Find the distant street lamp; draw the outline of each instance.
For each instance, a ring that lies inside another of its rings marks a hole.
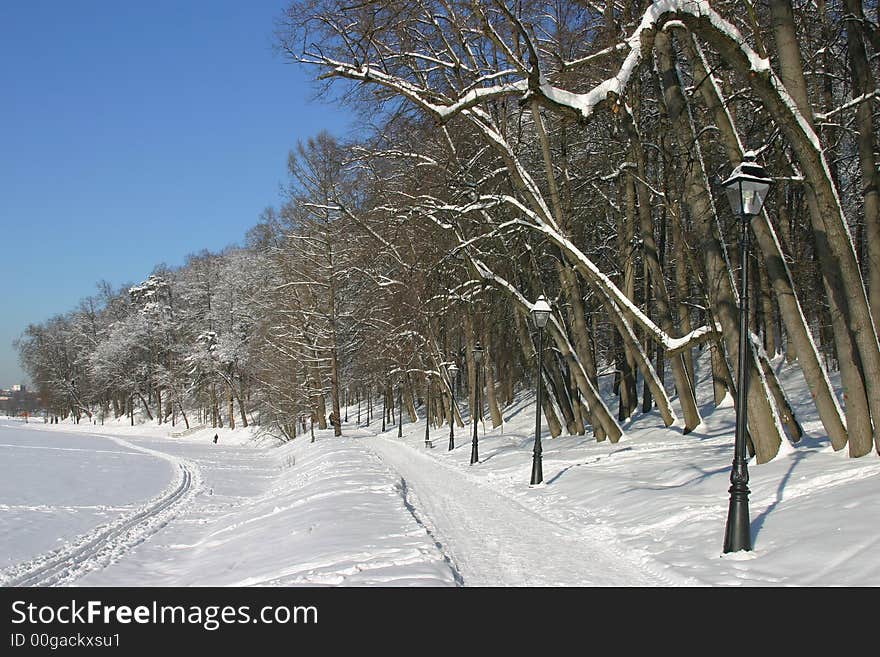
[[[475,365],[475,404],[472,417],[473,429],[472,450],[470,464],[478,463],[478,429],[477,425],[478,415],[481,410],[480,387],[480,365],[483,353],[483,349],[478,340],[472,352]]]
[[[448,373],[450,394],[449,411],[449,445],[448,450],[451,451],[454,449],[454,408],[455,400],[454,395],[456,374],[457,376],[459,369],[454,362],[447,368]]]
[[[398,438],[402,438],[402,417],[403,413],[402,404],[402,380],[398,385],[398,397],[397,401],[398,411]]]
[[[752,550],[748,500],[749,492],[748,484],[749,478],[746,454],[748,364],[749,341],[748,310],[748,259],[750,244],[749,226],[752,217],[760,213],[769,188],[772,182],[763,168],[755,162],[754,154],[747,152],[742,162],[722,184],[727,194],[733,211],[740,219],[741,283],[740,287],[738,377],[736,411],[735,452],[730,478],[731,482],[729,508],[725,532],[723,553]]]
[[[538,330],[537,371],[536,427],[533,454],[533,461],[530,485],[535,485],[543,483],[541,431],[542,397],[543,344],[543,330],[549,319],[552,310],[544,296],[541,294],[531,310],[532,319]]]
[[[428,448],[433,448],[433,445],[430,439],[431,405],[431,394],[432,382],[430,374],[427,376],[426,405],[425,403],[426,413],[425,442],[425,446]]]

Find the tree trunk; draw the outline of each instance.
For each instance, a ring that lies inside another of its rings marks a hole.
[[[142,403],[146,413],[149,420],[153,420],[154,419],[149,407],[148,403],[141,393],[137,393],[138,398],[140,399]],[[133,419],[133,414],[132,417]]]
[[[675,264],[676,298],[680,333],[684,335],[690,333],[693,329],[688,301],[690,297],[690,287],[688,277],[688,261],[687,246],[684,239],[685,231],[683,225],[684,217],[678,203],[673,203],[677,209],[672,223],[673,245]],[[693,350],[689,348],[682,352],[683,363],[689,380],[695,388],[696,384],[693,354]]]
[[[162,393],[161,387],[156,386],[156,401],[157,409],[156,414],[157,422],[160,426],[163,422]]]
[[[312,388],[316,391],[312,398],[314,413],[319,429],[324,430],[327,428],[327,419],[325,399],[318,375],[313,369],[311,372],[311,380]]]
[[[189,429],[190,427],[187,416],[182,404],[181,404],[179,400],[178,401],[178,407],[184,419],[186,429]]]
[[[847,355],[840,364],[842,382],[846,391],[846,421],[850,455],[859,456],[868,453],[871,443],[871,416],[862,367],[861,347],[853,343],[848,320],[850,303],[846,293],[842,294],[836,271],[838,265],[831,253],[841,246],[833,244],[826,231],[827,226],[817,227],[817,219],[824,225],[829,223],[822,215],[816,191],[806,187],[807,202],[814,220],[814,237],[828,297],[835,342],[838,353]],[[794,99],[801,114],[812,129],[813,125],[813,115],[807,94],[792,8],[789,0],[773,0],[770,4],[780,63],[781,78],[786,89]],[[874,418],[880,417],[878,405],[872,409]],[[826,168],[827,182],[833,187],[830,171]],[[853,260],[858,261],[853,250]]]
[[[654,237],[654,228],[651,211],[650,192],[645,183],[647,176],[647,167],[645,154],[634,126],[631,121],[625,121],[629,127],[631,148],[637,167],[638,181],[633,181],[638,202],[638,211],[641,243],[646,270],[645,276],[646,284],[646,305],[653,289],[660,326],[670,336],[676,335],[665,279],[658,254],[658,247]],[[692,378],[688,376],[683,354],[670,356],[670,364],[676,391],[678,395],[685,422],[683,433],[687,434],[702,422],[697,406]],[[651,391],[646,387],[646,397]]]
[[[696,140],[686,100],[682,92],[669,36],[660,30],[654,37],[666,108],[680,147],[693,144],[685,166],[685,201],[699,233],[705,262],[707,290],[713,310],[722,325],[725,344],[733,362],[737,362],[739,337],[738,310],[730,269],[725,257],[723,246],[715,232],[716,217],[699,144]],[[771,404],[772,395],[766,387],[765,380],[756,369],[754,355],[747,359],[753,375],[749,377],[748,402],[748,417],[751,437],[755,447],[759,464],[775,457],[783,440],[775,408]]]
[[[773,30],[779,57],[780,78],[784,86],[794,100],[799,111],[812,126],[813,120],[813,113],[808,97],[807,87],[800,56],[800,48],[797,38],[794,16],[790,0],[769,0],[769,5]]]
[[[406,410],[411,422],[417,422],[418,418],[415,402],[415,387],[408,373],[406,379],[407,384],[405,388],[407,392],[406,397]],[[404,410],[401,407],[401,412]]]
[[[570,332],[574,339],[574,345],[577,355],[589,372],[591,364],[594,374],[595,370],[589,346],[589,341],[581,290],[576,274],[570,265],[566,263],[564,254],[560,251],[560,256],[556,263],[561,289],[568,303],[569,311],[568,315]],[[531,111],[535,124],[543,159],[545,176],[548,183],[552,208],[557,224],[564,230],[570,213],[570,208],[564,209],[554,171],[552,154],[538,103],[534,100],[531,105]],[[584,430],[584,424],[576,401],[574,409],[575,432],[582,434]],[[563,157],[563,167],[567,166]]]
[[[860,389],[864,383],[865,395],[851,394],[847,402],[847,425],[851,455],[862,453],[866,448],[863,436],[866,428],[870,434],[871,417],[880,418],[880,350],[852,241],[826,159],[814,131],[794,113],[791,106],[781,97],[770,70],[752,71],[748,78],[749,83],[776,124],[788,139],[807,183],[805,187],[827,294],[832,307],[832,321],[835,327],[835,341],[843,340],[844,344],[838,343],[842,375],[853,366],[865,370],[849,374],[847,378]],[[714,27],[711,22],[702,17],[681,15],[682,20],[698,32],[737,70],[744,73],[753,69],[740,43]],[[852,401],[862,404],[859,398],[865,396],[870,413],[849,412]],[[843,350],[846,340],[841,335],[847,332],[851,335],[855,349]],[[874,444],[880,452],[880,421],[874,428]],[[845,380],[844,387],[850,388]]]
[[[864,206],[864,220],[867,248],[867,261],[869,301],[875,328],[880,326],[880,174],[875,157],[875,139],[872,106],[872,101],[858,103],[856,110],[857,139]],[[875,82],[865,47],[864,38],[865,18],[863,14],[861,0],[844,0],[849,16],[846,25],[848,52],[853,85],[852,96],[858,97],[875,91]]]
[[[618,249],[620,261],[622,265],[621,282],[621,291],[631,302],[635,302],[635,258],[633,250],[635,235],[636,214],[635,209],[635,187],[631,176],[627,176],[624,181],[626,202],[626,211],[625,215],[618,214]],[[635,358],[629,345],[624,341],[618,365],[621,375],[619,420],[629,419],[637,406],[636,371]]]
[[[212,424],[212,428],[217,428],[219,412],[217,406],[216,385],[213,381],[211,384],[211,404]]]
[[[341,426],[342,422],[340,404],[340,392],[337,337],[336,316],[336,289],[333,266],[333,258],[332,245],[328,239],[327,244],[327,256],[330,269],[329,284],[328,314],[329,318],[331,346],[330,351],[330,376],[332,412],[334,436],[341,436],[342,432]]]
[[[775,357],[777,352],[773,302],[766,268],[762,260],[757,261],[758,284],[760,304],[759,309],[759,331],[763,338],[763,346],[768,355],[771,359]]]
[[[485,367],[486,391],[486,395],[493,428],[501,427],[503,422],[501,411],[498,406],[495,387],[494,357],[490,346],[488,330],[484,328],[483,335]]]
[[[729,391],[733,398],[734,387],[729,367],[723,353],[724,347],[720,340],[712,340],[710,347],[710,354],[712,370],[713,390],[713,403],[717,408],[722,402]]]
[[[842,449],[847,442],[847,432],[840,407],[820,358],[794,289],[794,283],[777,237],[766,211],[752,220],[752,229],[757,243],[764,257],[764,263],[774,291],[785,328],[787,341],[786,353],[789,363],[797,357],[807,384],[815,401],[819,415],[835,449]],[[732,166],[736,166],[741,162],[743,150],[732,122],[726,110],[718,89],[711,78],[707,78],[707,83],[700,86],[703,99],[711,110]],[[690,59],[698,76],[705,78],[708,74],[700,53],[690,37],[687,41]],[[780,224],[789,228],[788,209],[785,199],[784,188],[780,185]]]
[[[785,427],[788,429],[788,435],[793,442],[799,442],[803,435],[803,431],[781,386],[769,360],[762,353],[759,359],[763,374],[767,380],[769,386],[780,414],[780,419]]]
[[[246,408],[243,399],[243,393],[239,392],[237,396],[238,403],[240,416],[243,427],[248,427],[248,423],[246,413]]]

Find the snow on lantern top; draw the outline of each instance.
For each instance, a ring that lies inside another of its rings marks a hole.
[[[478,366],[481,362],[483,353],[483,349],[478,340],[473,350],[473,359]]]
[[[763,206],[767,193],[772,182],[763,167],[756,162],[754,153],[746,153],[742,162],[733,171],[730,177],[722,183],[734,213],[739,216],[746,217],[759,214]]]
[[[531,309],[531,313],[536,327],[540,328],[544,328],[546,325],[552,310],[544,295],[540,295],[538,299]]]

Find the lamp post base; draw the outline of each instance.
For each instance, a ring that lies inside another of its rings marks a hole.
[[[742,551],[752,551],[748,500],[749,490],[747,486],[740,484],[733,484],[729,490],[730,494],[729,508],[724,540],[723,553]]]
[[[536,454],[533,460],[533,464],[531,476],[530,485],[533,486],[543,483],[543,478],[542,459],[540,454]]]

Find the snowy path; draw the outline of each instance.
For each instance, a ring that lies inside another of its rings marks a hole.
[[[399,478],[357,440],[319,440],[315,445],[301,440],[270,451],[231,445],[212,445],[209,433],[182,441],[150,440],[149,446],[197,461],[203,484],[194,501],[162,531],[145,540],[106,568],[93,571],[75,582],[80,586],[454,586],[454,574],[431,538],[406,509]]]
[[[646,566],[638,556],[626,552],[608,530],[598,525],[569,527],[556,523],[499,491],[483,484],[475,477],[392,439],[374,438],[365,442],[386,464],[401,475],[411,511],[437,542],[465,586],[650,586],[675,584],[672,580]]]
[[[0,572],[0,586],[56,586],[70,584],[89,572],[100,569],[123,556],[131,549],[157,532],[179,513],[194,496],[199,487],[200,478],[197,466],[190,461],[159,451],[135,445],[119,438],[110,437],[113,441],[124,447],[171,462],[177,469],[177,477],[170,487],[145,504],[101,526],[58,549]]]

